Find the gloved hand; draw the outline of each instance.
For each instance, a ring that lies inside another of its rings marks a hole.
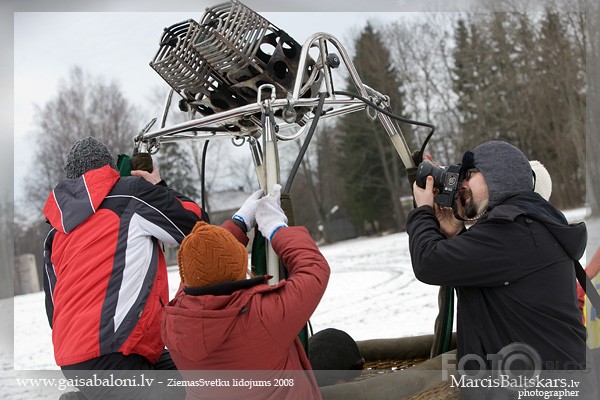
[[[256,221],[259,229],[263,236],[271,241],[275,233],[279,228],[288,226],[287,223],[288,221],[286,216],[281,208],[280,203],[281,185],[275,184],[271,192],[266,196],[258,200],[256,210]]]
[[[255,211],[256,213],[257,202],[264,193],[263,189],[259,189],[246,199],[238,211],[233,215],[232,219],[236,219],[244,223],[246,227],[246,233],[252,229],[256,226]]]

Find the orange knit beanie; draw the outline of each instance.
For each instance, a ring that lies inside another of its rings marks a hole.
[[[229,232],[223,228],[200,221],[196,224],[191,233],[186,236],[182,242],[178,254],[178,263],[181,280],[185,286],[192,288],[245,279],[248,265],[248,255],[244,246]]]

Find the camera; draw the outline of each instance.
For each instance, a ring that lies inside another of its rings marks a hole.
[[[442,207],[452,207],[455,200],[458,196],[462,179],[460,179],[461,175],[461,165],[452,165],[448,167],[438,167],[429,162],[422,162],[418,167],[416,175],[416,185],[424,189],[426,185],[426,178],[431,175],[434,179],[434,188],[438,188],[439,192],[434,198],[434,201]]]

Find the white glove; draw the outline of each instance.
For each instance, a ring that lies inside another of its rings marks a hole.
[[[257,201],[256,214],[256,221],[259,229],[263,236],[271,241],[276,231],[282,227],[287,227],[287,218],[280,206],[280,201],[281,185],[275,184],[271,192],[266,196]]]
[[[246,232],[252,230],[256,225],[255,213],[257,206],[257,202],[264,193],[263,189],[259,189],[246,199],[238,211],[234,214],[232,218],[240,221],[244,223],[246,227]]]

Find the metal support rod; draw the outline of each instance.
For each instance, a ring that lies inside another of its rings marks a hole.
[[[388,116],[382,113],[378,113],[378,118],[386,130],[395,148],[406,168],[416,167],[414,160],[409,150],[409,146],[407,144],[399,126]],[[364,84],[365,88],[370,95],[376,97],[384,103],[389,108],[389,97],[384,95],[370,87]]]
[[[171,89],[168,94],[165,100],[165,103],[163,109],[163,113],[161,119],[160,127],[161,129],[165,127],[170,107],[171,104],[174,91],[175,90]]]
[[[327,62],[327,57],[328,53],[327,46],[327,42],[325,38],[321,37],[319,40],[319,45],[321,62],[323,66],[324,78],[326,86],[327,91],[332,97],[334,90],[333,84],[333,80],[331,74],[331,69]]]
[[[264,123],[263,128],[264,170],[265,174],[264,185],[263,189],[266,195],[272,189],[273,185],[279,183],[280,179],[279,174],[279,161],[277,145],[277,138],[275,130],[275,122],[271,105],[271,101],[275,100],[275,86],[266,84],[259,87],[257,101],[261,102],[261,93],[266,89],[271,89],[271,98],[266,100],[261,103]],[[274,251],[269,240],[266,249],[266,255],[267,273],[273,277],[275,282],[280,280],[279,267],[279,259],[277,255]]]
[[[305,70],[307,61],[309,57],[309,49],[313,46],[315,42],[319,42],[319,50],[322,51],[326,47],[322,44],[325,40],[331,42],[340,54],[341,59],[345,65],[353,82],[358,90],[360,95],[367,97],[368,95],[367,91],[362,82],[352,62],[350,57],[345,49],[335,37],[327,33],[320,32],[312,35],[306,40],[301,52],[298,66],[298,70],[301,71]],[[297,74],[292,95],[293,99],[299,99],[303,76],[301,74]],[[324,65],[323,69],[328,68],[326,60],[327,54],[320,54],[321,61]],[[328,93],[332,96],[333,96],[333,93]]]
[[[252,158],[255,168],[259,183],[259,187],[264,189],[266,185],[265,182],[265,175],[263,159],[263,155],[261,150],[258,144],[258,141],[254,137],[250,137],[248,142],[250,147]]]
[[[223,132],[222,126],[213,126],[214,132],[209,128],[213,124],[222,124],[229,120],[250,114],[254,114],[261,111],[261,107],[255,103],[242,106],[199,118],[149,132],[143,133],[142,140],[147,141],[154,138],[159,138],[163,141],[173,141],[173,139],[202,139],[207,138],[241,136],[246,134],[236,133]],[[351,99],[338,97],[334,99],[330,98],[325,100],[325,106],[343,106],[339,108],[329,111],[320,118],[327,118],[341,115],[364,109],[365,105],[362,101],[355,99]],[[319,103],[319,98],[309,98],[296,101],[295,106],[302,107],[314,107]],[[271,107],[274,109],[282,108],[288,105],[288,101],[284,99],[278,99],[271,102]],[[284,130],[296,126],[296,124],[283,124],[279,130]],[[203,132],[185,132],[202,127]]]
[[[219,113],[156,130],[151,132],[147,132],[142,135],[142,140],[146,141],[155,138],[159,138],[165,143],[183,140],[225,137],[229,138],[236,135],[225,132],[201,132],[187,133],[186,131],[216,123],[221,123],[229,119],[248,114],[258,112],[261,108],[256,103],[243,106]],[[378,116],[402,160],[406,168],[415,166],[403,136],[399,134],[393,122],[390,118],[379,112]],[[365,109],[365,105],[361,100],[336,97],[335,99],[329,98],[325,100],[325,105],[335,105],[340,107],[329,111],[321,117],[322,119],[335,117]],[[293,140],[301,136],[306,130],[306,125],[291,136],[284,136],[278,133],[276,135],[279,140]],[[309,99],[300,99],[296,102],[295,106],[317,106],[318,98]],[[278,99],[271,102],[271,108],[281,108],[289,104],[283,99]],[[294,124],[281,125],[281,130],[285,130],[295,126]]]
[[[372,95],[385,99],[383,95],[364,85],[346,50],[334,36],[326,33],[315,33],[306,40],[301,52],[298,69],[300,71],[304,70],[307,61],[309,56],[308,52],[315,42],[319,42],[320,58],[324,66],[327,90],[330,90],[330,83],[327,79],[329,68],[327,67],[325,59],[328,56],[324,52],[326,48],[325,41],[330,41],[340,54],[341,59],[347,68],[349,75],[360,95],[364,97],[368,97]],[[395,148],[406,168],[410,168],[415,166],[410,150],[403,136],[399,130],[389,117],[379,112],[378,116],[389,136]],[[292,98],[295,99],[299,97],[302,81],[302,75],[296,76]]]
[[[401,133],[399,127],[397,127],[391,119],[391,118],[384,114],[378,112],[378,117],[381,122],[386,130],[393,145],[401,159],[406,169],[416,166],[404,137]]]

